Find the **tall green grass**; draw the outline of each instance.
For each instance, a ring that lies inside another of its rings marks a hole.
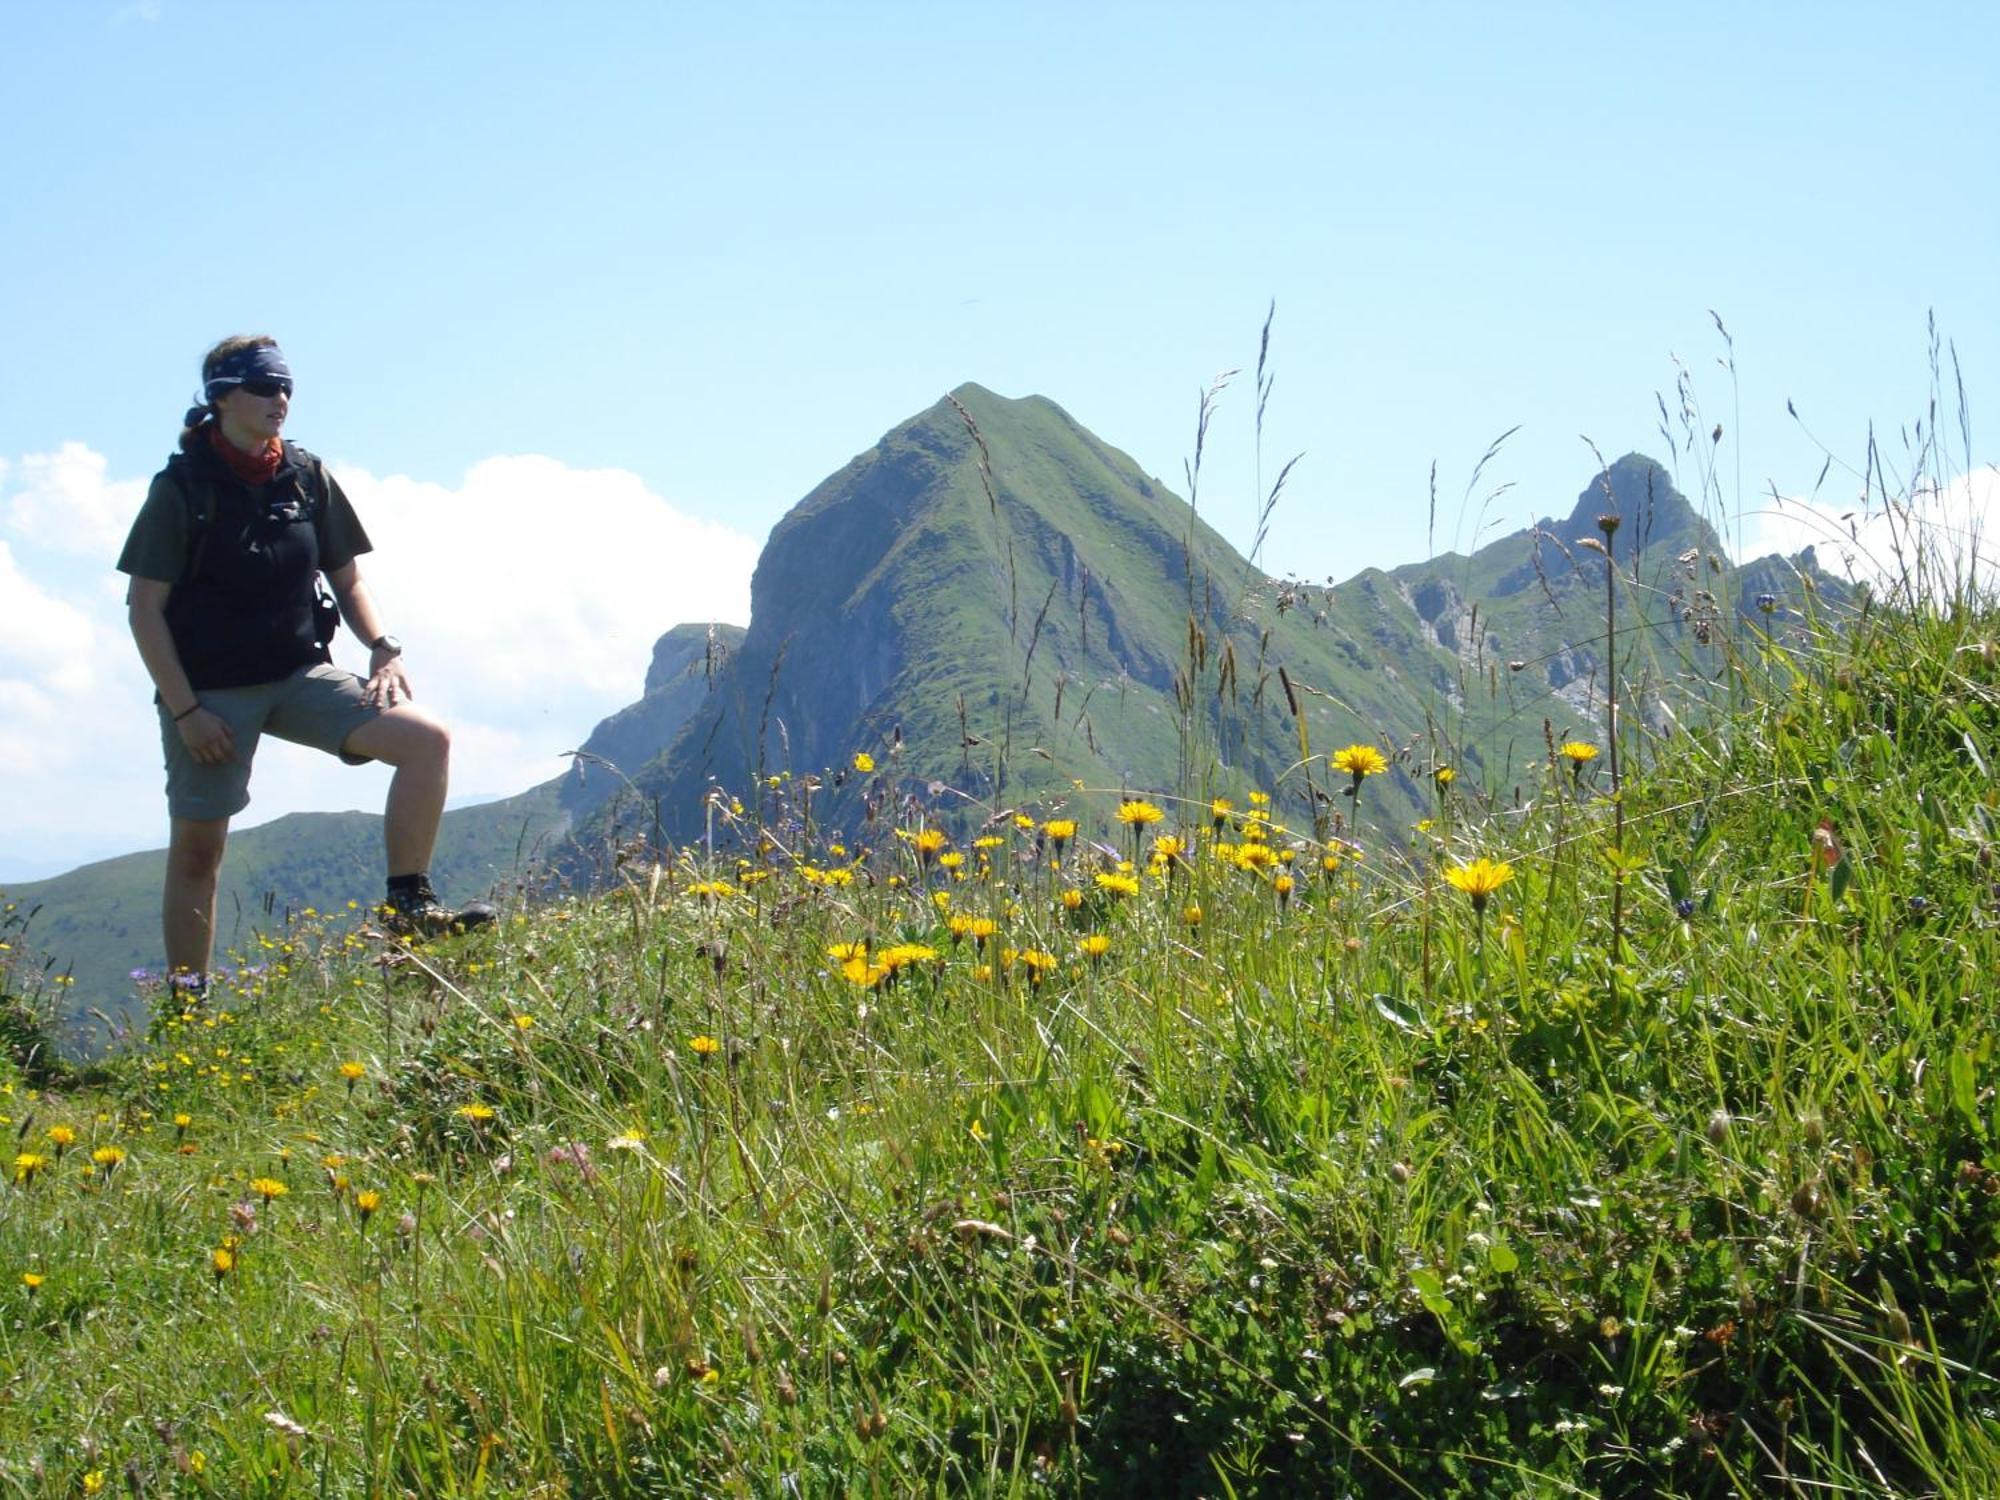
[[[1738,710],[1646,747],[1611,789],[1555,751],[1519,809],[1453,782],[1426,827],[1332,841],[1264,788],[1204,786],[1150,826],[1115,819],[1123,788],[1079,788],[1064,804],[1008,809],[935,851],[919,803],[835,848],[805,835],[786,776],[716,803],[713,858],[654,851],[600,896],[514,910],[494,933],[413,950],[312,917],[267,938],[200,1008],[163,1008],[145,1042],[90,1082],[0,1065],[13,1164],[0,1191],[0,1494],[427,1495],[2000,1494],[1993,1283],[2000,1232],[1992,977],[1999,969],[2000,615],[1969,588],[1827,619],[1782,644],[1746,627],[1731,662]],[[1512,871],[1481,913],[1441,876],[1480,855]],[[21,989],[26,945],[12,940],[0,968]]]

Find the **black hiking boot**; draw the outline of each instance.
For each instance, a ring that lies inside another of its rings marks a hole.
[[[475,902],[455,911],[442,905],[428,882],[424,881],[411,890],[391,892],[381,908],[385,925],[393,934],[404,938],[449,936],[489,925],[496,920],[496,909],[485,903]]]

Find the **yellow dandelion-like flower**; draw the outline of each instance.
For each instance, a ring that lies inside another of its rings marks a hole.
[[[1187,851],[1186,841],[1177,835],[1163,835],[1155,838],[1151,851],[1152,859],[1162,862],[1170,862],[1185,855]]]
[[[924,829],[913,833],[903,834],[917,851],[920,861],[926,863],[944,849],[949,841],[943,831],[935,829]]]
[[[835,961],[844,963],[858,958],[865,960],[869,951],[868,942],[864,941],[834,944],[827,949],[827,956]]]
[[[22,1283],[31,1294],[44,1284],[46,1279],[43,1274],[34,1272],[23,1272],[21,1278]]]
[[[877,956],[877,961],[892,972],[908,966],[935,961],[939,956],[938,951],[928,945],[910,943],[895,945],[881,951]]]
[[[365,1223],[381,1207],[382,1195],[379,1190],[367,1189],[356,1193],[353,1200],[355,1209]]]
[[[121,1147],[114,1145],[107,1145],[96,1148],[92,1153],[92,1159],[107,1175],[126,1159],[127,1152]]]
[[[1436,768],[1433,774],[1434,783],[1440,788],[1446,788],[1453,784],[1457,774],[1454,768],[1448,765],[1444,765]]]
[[[1190,928],[1198,927],[1203,920],[1203,911],[1199,905],[1191,903],[1183,908],[1181,914],[1181,921]]]
[[[268,1177],[259,1177],[251,1180],[249,1187],[251,1191],[261,1197],[267,1205],[276,1198],[287,1194],[289,1190],[286,1184],[279,1179]]]
[[[183,1134],[192,1126],[192,1116],[184,1112],[178,1112],[173,1117],[173,1122],[177,1134]]]
[[[47,1138],[59,1153],[76,1143],[77,1133],[72,1127],[60,1124],[51,1127],[47,1133]]]
[[[82,1488],[84,1496],[92,1496],[102,1494],[106,1487],[107,1481],[103,1470],[91,1470],[82,1475]]]
[[[14,1176],[17,1183],[30,1183],[37,1174],[51,1165],[51,1158],[43,1154],[32,1152],[20,1152],[14,1159]]]
[[[1053,819],[1042,824],[1042,831],[1060,852],[1061,847],[1076,836],[1078,825],[1075,819]]]
[[[535,1023],[533,1016],[523,1013],[513,1015],[513,1024],[518,1030],[525,1031],[532,1029]]]
[[[1073,912],[1081,907],[1084,899],[1082,891],[1073,887],[1064,889],[1059,900],[1066,911]]]
[[[966,931],[979,945],[997,932],[997,923],[995,919],[984,917],[975,917],[970,919]]]
[[[1014,827],[1021,832],[1033,832],[1036,827],[1036,821],[1032,816],[1025,813],[1017,813],[1013,818]]]
[[[1219,831],[1227,822],[1235,810],[1231,800],[1226,797],[1217,797],[1211,800],[1209,811],[1212,829]]]
[[[1334,769],[1351,775],[1357,787],[1364,777],[1383,773],[1388,769],[1388,761],[1378,749],[1371,745],[1356,743],[1335,752],[1329,760]]]
[[[1236,849],[1234,862],[1243,870],[1255,872],[1271,868],[1278,863],[1278,856],[1268,845],[1260,843],[1245,843]]]
[[[1559,747],[1559,754],[1576,766],[1584,765],[1598,758],[1600,751],[1594,744],[1580,741],[1568,741]]]
[[[1281,901],[1289,897],[1295,888],[1295,878],[1289,874],[1281,873],[1275,877],[1272,883],[1273,890],[1277,893]]]
[[[706,1035],[699,1035],[690,1039],[688,1044],[691,1050],[700,1056],[707,1057],[720,1051],[722,1045],[716,1038]]]
[[[1111,947],[1111,938],[1104,934],[1089,934],[1079,941],[1079,951],[1094,962],[1099,961],[1108,953]]]
[[[217,1247],[210,1252],[210,1270],[218,1282],[235,1268],[236,1257],[233,1251],[227,1248]]]
[[[688,888],[689,892],[704,901],[734,895],[736,887],[726,882],[716,881],[705,881],[692,884]]]
[[[1140,799],[1122,801],[1117,811],[1117,820],[1129,826],[1142,826],[1160,822],[1164,816],[1163,810],[1151,802]]]
[[[1482,913],[1492,894],[1513,878],[1513,871],[1507,863],[1493,861],[1483,856],[1478,859],[1449,868],[1445,873],[1447,882],[1470,897],[1475,910]]]
[[[1006,840],[998,835],[985,835],[973,840],[974,849],[982,851],[988,851],[1004,846]]]
[[[482,1124],[492,1121],[495,1117],[495,1112],[492,1107],[483,1103],[473,1102],[458,1107],[455,1112],[456,1115],[475,1124]]]
[[[950,851],[939,856],[938,861],[940,868],[947,870],[958,870],[965,864],[965,854],[955,851]]]
[[[876,767],[876,763],[872,755],[867,752],[863,751],[855,753],[852,759],[852,767],[856,772],[864,774],[872,773]]]
[[[1136,876],[1117,872],[1098,872],[1093,879],[1098,888],[1108,893],[1123,897],[1135,896],[1139,893],[1140,883]]]

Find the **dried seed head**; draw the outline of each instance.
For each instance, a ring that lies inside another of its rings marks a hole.
[[[1596,520],[1597,527],[1607,538],[1615,534],[1621,525],[1621,516],[1615,512],[1599,514]]]
[[[1818,1150],[1825,1142],[1825,1127],[1823,1118],[1816,1110],[1806,1115],[1801,1122],[1802,1133],[1807,1146]]]
[[[1707,1138],[1712,1146],[1719,1148],[1725,1144],[1729,1136],[1732,1120],[1727,1110],[1717,1109],[1711,1115],[1707,1123]]]
[[[1412,1168],[1406,1163],[1400,1160],[1393,1163],[1389,1170],[1393,1181],[1400,1185],[1408,1184],[1412,1176]]]
[[[1822,1204],[1817,1186],[1811,1182],[1802,1182],[1792,1195],[1791,1208],[1796,1215],[1803,1219],[1816,1218],[1820,1212]]]

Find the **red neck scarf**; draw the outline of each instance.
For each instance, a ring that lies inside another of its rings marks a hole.
[[[218,421],[209,427],[210,445],[232,474],[247,485],[257,487],[271,481],[282,458],[282,442],[276,438],[269,439],[263,447],[254,453],[246,453],[227,440]]]

